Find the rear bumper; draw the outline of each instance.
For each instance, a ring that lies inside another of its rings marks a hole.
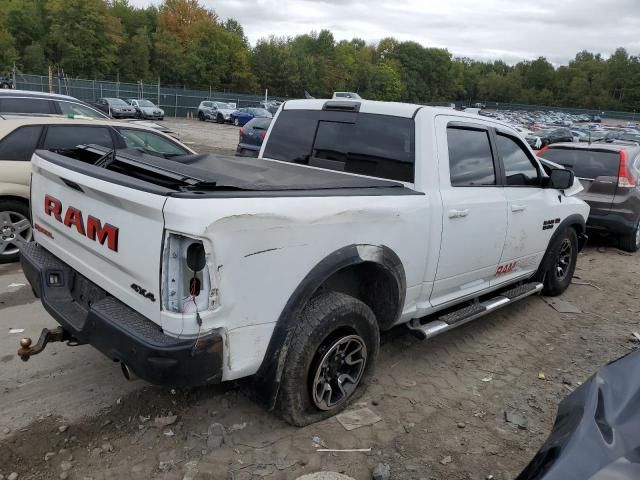
[[[261,146],[242,143],[237,145],[236,152],[236,156],[249,157],[253,157],[257,158],[260,152]]]
[[[612,233],[625,235],[635,232],[637,219],[629,216],[614,212],[610,212],[609,214],[601,216],[591,214],[588,218],[587,223],[587,227],[596,230],[605,230]]]
[[[197,341],[193,339],[177,339],[163,333],[160,327],[109,294],[35,243],[28,243],[21,248],[21,261],[24,273],[48,313],[71,335],[81,342],[90,344],[111,359],[123,362],[139,377],[153,384],[176,386],[194,386],[221,382],[222,377],[223,359],[223,337],[218,330],[200,336]],[[51,274],[57,275],[60,280],[57,285],[51,285]]]

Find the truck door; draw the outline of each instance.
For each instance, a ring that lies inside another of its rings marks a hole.
[[[501,185],[497,159],[492,149],[490,129],[481,123],[470,122],[465,118],[463,123],[459,122],[460,118],[441,116],[436,118],[436,138],[438,154],[441,198],[443,206],[441,247],[431,300],[432,305],[438,306],[467,295],[472,295],[489,287],[501,257],[507,228],[507,201]]]
[[[504,190],[508,204],[508,228],[503,252],[493,285],[535,272],[555,229],[562,219],[557,217],[560,202],[557,190],[542,188],[542,176],[540,166],[529,150],[518,137],[499,129],[496,133],[496,147],[504,174]]]

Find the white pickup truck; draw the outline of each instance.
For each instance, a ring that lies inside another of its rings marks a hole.
[[[539,291],[551,296],[563,292],[570,283],[584,240],[589,207],[572,195],[582,188],[569,170],[544,167],[514,129],[493,120],[449,110],[416,105],[365,101],[303,100],[286,102],[275,116],[259,159],[196,155],[163,159],[135,150],[112,151],[90,145],[61,153],[38,150],[33,156],[32,211],[35,241],[21,248],[23,270],[48,312],[61,326],[44,332],[36,345],[24,338],[19,353],[25,360],[42,350],[47,341],[60,340],[90,344],[122,365],[124,370],[158,385],[198,385],[254,376],[256,396],[294,425],[305,425],[337,413],[356,397],[372,373],[379,348],[380,332],[402,323],[425,340]]]

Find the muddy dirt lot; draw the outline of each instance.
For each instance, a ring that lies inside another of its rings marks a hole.
[[[533,297],[424,343],[400,327],[384,335],[375,380],[360,401],[382,418],[379,423],[347,432],[334,418],[299,430],[289,426],[250,400],[247,381],[197,389],[173,390],[125,380],[117,366],[89,346],[69,347],[55,343],[25,364],[14,355],[22,335],[37,336],[41,328],[55,325],[32,294],[18,265],[0,266],[0,475],[18,472],[19,478],[124,479],[290,479],[319,470],[342,472],[356,479],[370,479],[373,467],[380,462],[389,463],[392,479],[485,479],[489,474],[500,480],[515,478],[550,432],[558,402],[599,366],[638,346],[630,341],[630,332],[640,330],[640,256],[625,254],[604,240],[596,240],[580,255],[575,283],[561,298],[579,307],[583,314],[559,314],[538,297]],[[183,139],[201,145],[200,151],[232,150],[237,133],[235,127],[184,121]],[[317,453],[318,445],[339,449],[372,449],[369,453]],[[519,414],[527,423],[519,427],[505,421],[505,412]],[[204,142],[209,134],[217,141]],[[10,329],[25,329],[11,334]]]

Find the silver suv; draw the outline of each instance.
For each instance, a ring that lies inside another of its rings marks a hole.
[[[231,114],[237,111],[236,105],[237,104],[206,100],[201,102],[198,108],[198,120],[203,121],[212,120],[218,123],[224,123],[231,122]]]

